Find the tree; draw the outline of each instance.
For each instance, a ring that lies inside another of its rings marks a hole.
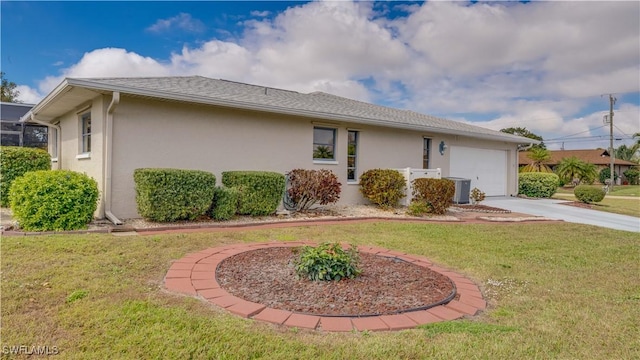
[[[627,145],[622,145],[615,149],[615,158],[621,160],[632,161],[636,153],[640,148],[640,144],[635,144],[630,147],[625,146]]]
[[[545,149],[533,147],[526,156],[533,161],[531,163],[525,166],[520,169],[521,172],[542,172],[551,173],[553,172],[544,162],[548,161],[551,157],[549,151]]]
[[[546,149],[546,145],[542,142],[543,138],[542,137],[531,132],[524,127],[511,127],[507,128],[504,128],[499,131],[510,134],[529,138],[541,141],[541,144],[533,145],[532,148]],[[529,146],[527,145],[519,145],[518,150],[523,152]]]
[[[16,89],[17,85],[13,82],[8,81],[5,77],[5,72],[0,72],[1,85],[1,89],[0,100],[3,102],[10,102],[17,103],[21,102],[17,99],[20,93]]]
[[[597,176],[597,167],[593,164],[585,162],[574,156],[567,158],[563,158],[558,165],[556,169],[556,174],[567,183],[571,182],[575,185],[581,183],[592,184]]]

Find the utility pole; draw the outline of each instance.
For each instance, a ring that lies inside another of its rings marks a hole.
[[[610,136],[610,182],[611,182],[610,186],[610,190],[612,190],[615,184],[614,179],[614,161],[615,153],[613,143],[613,118],[614,116],[613,107],[617,99],[610,94],[609,93],[610,109],[609,114]]]

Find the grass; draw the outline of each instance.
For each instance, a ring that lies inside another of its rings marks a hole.
[[[598,203],[594,204],[592,208],[596,210],[619,214],[640,217],[640,185],[623,185],[621,186],[616,186],[609,193],[604,200]],[[559,187],[554,197],[564,199],[578,201],[573,195],[574,188],[569,188]],[[611,197],[612,196],[639,197],[637,199],[622,199]],[[602,185],[588,185],[592,187],[602,188]]]
[[[556,358],[623,359],[640,358],[639,318],[640,308],[640,243],[637,234],[576,224],[415,224],[370,223],[366,224],[147,236],[121,238],[103,234],[2,238],[1,331],[2,346],[55,346],[64,359],[144,359],[167,358],[214,359],[293,359],[308,358],[331,359],[417,359],[424,358],[455,359]],[[162,290],[162,280],[171,262],[187,253],[225,244],[300,239],[349,242],[374,245],[428,257],[436,263],[463,273],[481,286],[489,303],[489,309],[475,318],[425,326],[400,332],[380,332],[327,333],[279,327],[237,317],[194,298],[168,293]]]
[[[625,196],[640,197],[640,185],[622,185],[620,186],[616,186],[610,191],[608,195],[615,196]],[[557,194],[573,194],[574,188],[572,187],[559,187],[557,190]],[[602,189],[602,185],[589,185],[587,186],[598,188]]]

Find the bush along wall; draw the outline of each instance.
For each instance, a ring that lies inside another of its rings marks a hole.
[[[412,181],[413,190],[412,192],[413,198],[412,202],[422,202],[428,205],[429,212],[436,214],[445,214],[452,202],[455,192],[455,183],[451,180],[445,179],[419,178]],[[416,205],[412,206],[412,211],[416,214]]]
[[[316,170],[295,169],[289,172],[289,187],[287,190],[287,194],[289,201],[288,205],[298,211],[303,211],[309,209],[316,204],[325,205],[337,202],[339,200],[341,191],[341,184],[338,180],[336,175],[331,171],[326,169]]]
[[[518,177],[519,179],[519,194],[525,195],[529,197],[542,198],[550,198],[556,191],[559,184],[559,178],[556,174],[550,173],[520,173]]]
[[[216,220],[229,220],[237,213],[240,193],[236,188],[216,187],[214,193],[213,202],[208,213],[210,217]]]
[[[30,171],[47,170],[51,170],[51,159],[49,153],[43,150],[35,148],[7,146],[0,146],[0,205],[4,207],[9,206],[9,190],[13,181],[17,178]]]
[[[273,214],[276,210],[282,199],[285,188],[285,176],[281,173],[262,171],[230,171],[222,173],[222,183],[229,188],[236,188],[240,193],[238,209],[238,214],[245,215],[260,216]]]
[[[399,200],[406,196],[405,193],[406,185],[404,176],[399,171],[390,169],[371,169],[362,174],[360,178],[360,190],[363,196],[375,204],[383,208],[391,208],[396,206]]]
[[[61,170],[41,170],[29,172],[13,181],[9,192],[9,196],[13,215],[22,229],[29,231],[58,231],[84,229],[92,219],[97,207],[98,197],[98,189],[96,181],[86,175],[71,171]]]
[[[161,222],[170,222],[180,220],[193,220],[200,216],[205,214],[210,207],[214,196],[216,181],[215,175],[208,172],[197,170],[167,169],[157,168],[143,168],[134,170],[134,178],[136,193],[137,212],[146,219]]]

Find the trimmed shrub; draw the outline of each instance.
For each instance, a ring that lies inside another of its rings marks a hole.
[[[423,215],[431,212],[431,208],[427,202],[423,200],[412,200],[408,207],[407,212],[408,215],[415,216],[421,216]]]
[[[333,280],[338,281],[344,278],[353,278],[359,275],[362,271],[358,268],[359,260],[359,255],[357,249],[353,246],[346,250],[337,242],[331,243],[326,242],[320,244],[316,247],[304,246],[299,257],[295,262],[295,266],[298,276],[307,278],[314,281],[322,280],[327,281]]]
[[[371,169],[362,174],[360,178],[360,191],[365,197],[373,203],[383,208],[391,208],[396,206],[399,200],[406,196],[405,193],[406,185],[404,176],[399,171],[390,169]]]
[[[631,168],[623,172],[624,175],[629,183],[629,184],[634,185],[638,185],[640,177],[640,171],[636,168]]]
[[[542,198],[550,198],[556,191],[559,184],[559,178],[556,174],[550,173],[520,173],[518,177],[519,179],[519,193],[529,197]]]
[[[324,169],[320,170],[315,170],[293,169],[289,174],[289,184],[290,186],[287,190],[287,194],[292,204],[296,210],[307,210],[316,204],[325,205],[339,201],[341,190],[341,185],[336,176],[332,171]]]
[[[477,188],[475,188],[471,190],[470,195],[471,201],[472,199],[475,203],[479,203],[485,199],[486,195],[486,194],[479,189]]]
[[[214,193],[213,202],[209,211],[209,216],[216,220],[229,220],[236,214],[238,207],[238,203],[240,195],[239,191],[235,188],[216,187]]]
[[[142,168],[134,170],[137,209],[139,214],[146,219],[161,222],[170,222],[180,220],[193,220],[200,216],[205,214],[210,207],[213,198],[216,181],[215,175],[208,172],[197,170],[167,169],[157,168]]]
[[[418,178],[412,181],[414,201],[418,202],[423,201],[429,206],[431,213],[438,214],[445,214],[448,208],[452,203],[455,192],[455,185],[454,181],[447,179]]]
[[[608,179],[609,181],[611,177],[610,174],[611,174],[609,166],[601,170],[599,174],[599,180],[601,184],[605,184]],[[614,181],[617,181],[618,177],[618,174],[614,172]]]
[[[584,185],[580,185],[575,187],[574,192],[575,197],[580,201],[584,203],[590,203],[599,202],[603,200],[605,196],[605,191],[600,188],[596,187],[592,187]]]
[[[15,179],[30,171],[47,170],[51,170],[51,159],[49,153],[43,150],[35,148],[8,146],[0,146],[0,206],[5,207],[9,205],[9,190],[12,183]]]
[[[98,189],[96,181],[85,174],[64,170],[40,170],[29,172],[14,180],[11,186],[9,194],[12,211],[21,228],[28,231],[58,231],[84,229],[93,218],[93,215],[97,208],[98,194]]]
[[[239,189],[240,195],[238,209],[238,214],[245,215],[260,216],[273,214],[276,210],[282,198],[285,187],[285,179],[284,175],[276,172],[258,171],[229,171],[222,173],[222,182],[226,187]]]

